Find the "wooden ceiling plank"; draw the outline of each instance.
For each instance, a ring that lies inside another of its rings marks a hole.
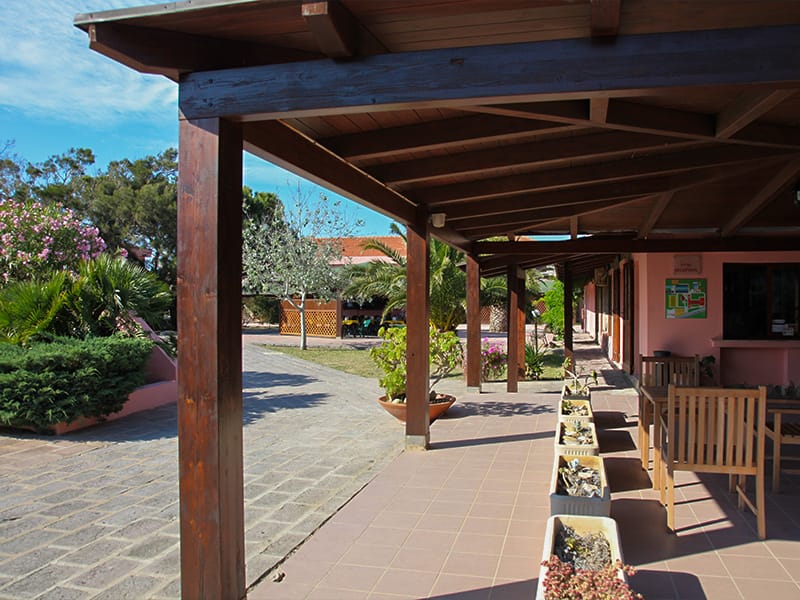
[[[621,0],[591,0],[591,33],[592,37],[603,37],[616,36],[619,30],[621,7]]]
[[[548,121],[525,120],[487,115],[473,115],[475,116],[458,117],[344,135],[318,140],[322,144],[338,155],[350,160],[390,156],[394,154],[413,151],[448,148],[454,146],[460,146],[467,142],[473,142],[502,139],[508,140],[538,132],[558,130],[569,126]]]
[[[787,89],[775,89],[777,90],[747,92],[740,95],[716,117],[716,137],[725,139],[729,138],[751,123],[794,94],[797,90]]]
[[[243,131],[246,150],[264,159],[357,202],[363,204],[403,223],[411,222],[416,216],[416,209],[407,199],[355,168],[279,120],[244,124]]]
[[[603,133],[546,140],[530,143],[526,143],[486,150],[474,150],[427,158],[399,161],[389,164],[372,166],[368,172],[385,183],[393,184],[421,181],[464,173],[472,174],[535,163],[565,163],[577,157],[595,157],[599,159],[627,154],[633,151],[651,148],[661,148],[670,143],[676,143],[674,139],[655,136],[622,132],[605,132]]]
[[[640,227],[639,230],[638,237],[643,239],[648,237],[653,228],[671,201],[676,191],[669,191],[660,195],[659,195],[657,200],[646,220]]]
[[[715,237],[692,239],[680,238],[658,239],[639,239],[627,237],[610,237],[586,236],[574,240],[554,241],[517,241],[513,242],[495,241],[480,241],[471,243],[471,252],[476,255],[484,255],[501,254],[517,256],[530,256],[569,253],[597,253],[614,254],[632,252],[685,252],[762,251],[793,251],[800,250],[800,237],[792,236],[745,236],[721,238]]]
[[[186,118],[222,117],[235,118],[281,118],[350,112],[465,106],[578,98],[597,90],[635,95],[641,91],[700,85],[726,85],[767,83],[781,87],[795,86],[800,78],[800,25],[724,30],[675,32],[620,36],[611,44],[592,44],[585,39],[571,39],[384,54],[353,61],[316,61],[193,73],[182,79],[179,106]]]
[[[139,72],[160,74],[177,81],[179,74],[202,68],[224,69],[249,65],[264,65],[272,62],[313,60],[319,58],[319,54],[247,42],[210,38],[202,36],[113,23],[98,23],[89,26],[88,32],[90,48]]]
[[[778,195],[797,182],[798,175],[800,175],[800,160],[794,160],[785,165],[769,182],[764,185],[758,193],[735,214],[721,229],[721,236],[727,237],[732,235]]]
[[[357,52],[359,26],[357,21],[349,11],[337,0],[313,2],[302,2],[301,13],[317,43],[322,53],[331,58],[341,58],[353,56]]]
[[[450,203],[516,194],[527,191],[543,191],[570,188],[599,183],[643,178],[709,168],[721,165],[732,165],[777,156],[785,151],[727,145],[714,147],[688,148],[681,146],[679,151],[667,154],[619,159],[609,162],[573,166],[500,177],[495,177],[454,184],[416,188],[407,194],[412,201],[435,207],[440,207]]]

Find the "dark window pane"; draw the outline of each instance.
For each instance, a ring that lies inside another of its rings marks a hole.
[[[723,338],[728,339],[756,339],[768,337],[768,270],[766,265],[750,264],[723,264]]]

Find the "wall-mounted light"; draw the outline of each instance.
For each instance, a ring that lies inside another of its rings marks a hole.
[[[800,181],[798,181],[795,185],[793,190],[794,194],[794,198],[793,199],[794,203],[796,206],[800,206]]]
[[[432,213],[430,216],[430,220],[433,227],[437,228],[441,228],[445,226],[446,218],[446,213],[443,213]]]

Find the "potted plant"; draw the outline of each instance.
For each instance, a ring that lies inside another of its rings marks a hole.
[[[594,423],[586,420],[569,420],[565,421],[560,421],[557,426],[555,442],[556,442],[556,455],[599,455],[599,447]]]
[[[593,421],[593,411],[589,400],[571,399],[567,398],[559,401],[558,421],[571,420],[582,420]]]
[[[598,380],[596,370],[593,370],[589,373],[584,374],[582,368],[575,367],[571,370],[572,363],[571,359],[567,358],[562,365],[564,370],[564,380],[569,379],[569,383],[565,383],[562,389],[562,399],[577,399],[590,400],[590,382],[597,386]]]
[[[604,599],[613,600],[640,599],[641,596],[632,591],[627,583],[627,575],[633,574],[633,568],[624,565],[616,522],[609,517],[587,516],[554,515],[548,519],[538,582],[536,600]]]
[[[384,340],[382,344],[371,349],[370,356],[383,373],[379,378],[379,384],[386,394],[377,400],[387,411],[401,421],[406,422],[406,359],[407,331],[405,327],[400,328],[380,328],[378,335]],[[463,362],[463,350],[456,334],[451,331],[440,331],[431,325],[430,332],[430,352],[431,380],[429,388],[430,398],[430,421],[432,422],[449,408],[455,401],[455,397],[445,394],[437,394],[433,388],[439,381],[458,367]]]
[[[555,459],[550,489],[550,498],[551,514],[583,515],[610,516],[610,492],[605,471],[603,458],[598,456],[560,455]]]

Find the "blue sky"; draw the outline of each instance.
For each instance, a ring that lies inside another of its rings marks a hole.
[[[95,167],[104,169],[110,161],[124,158],[137,159],[177,145],[177,85],[165,78],[139,74],[88,49],[88,36],[72,24],[75,14],[148,4],[148,0],[3,0],[0,4],[0,144],[13,139],[13,153],[32,162],[39,162],[74,147],[90,147],[97,157]],[[296,176],[245,153],[245,184],[256,190],[276,192],[283,200],[290,200],[297,181]],[[348,215],[363,220],[365,224],[358,235],[386,235],[391,220],[345,199]]]

